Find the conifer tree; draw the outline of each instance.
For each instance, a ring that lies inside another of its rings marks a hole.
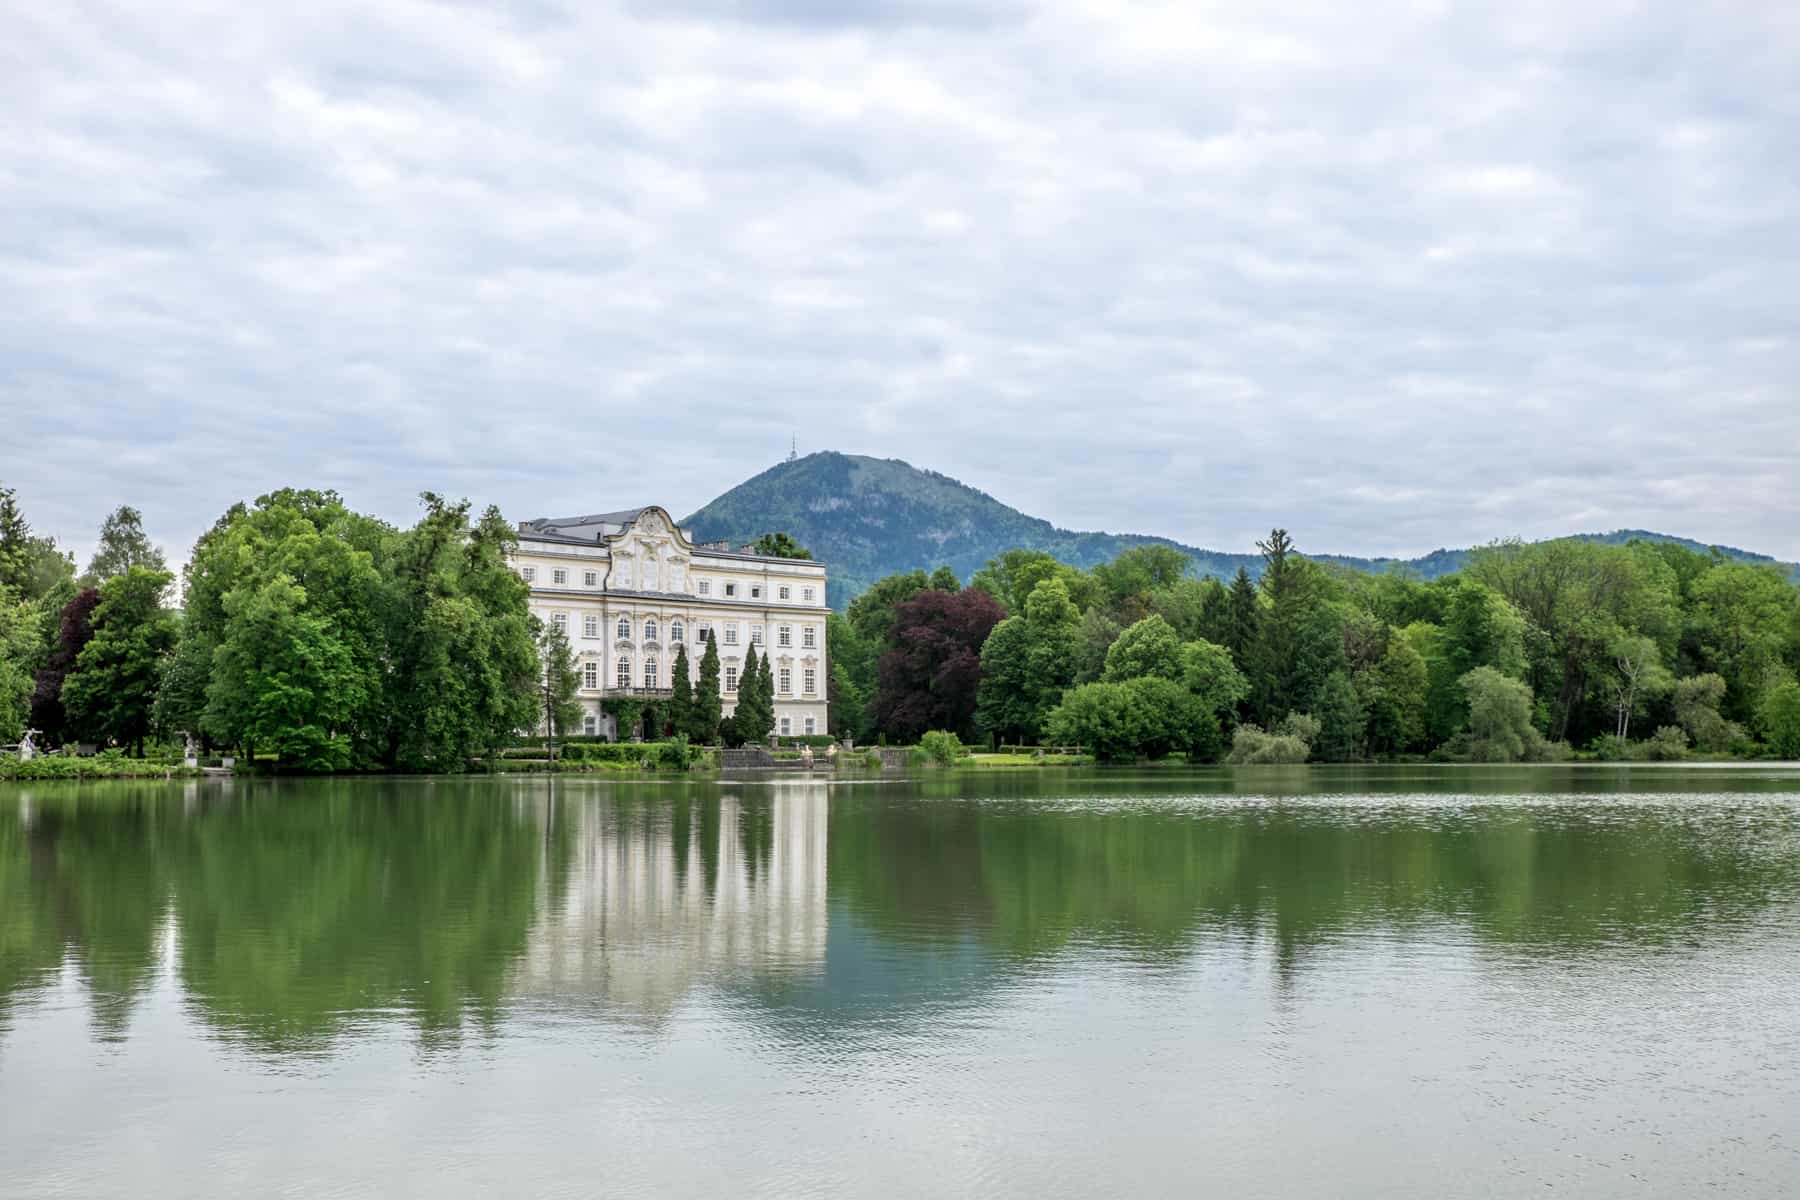
[[[693,738],[694,712],[694,696],[685,643],[677,646],[672,669],[672,695],[668,704],[666,716],[675,733]]]
[[[770,724],[769,715],[763,710],[763,694],[761,678],[765,671],[752,645],[746,653],[744,668],[739,680],[734,720],[736,736],[746,744],[759,743],[767,739]]]
[[[693,702],[691,740],[704,744],[714,744],[719,740],[722,711],[722,700],[720,688],[720,662],[714,635],[708,630],[699,669],[699,680]]]

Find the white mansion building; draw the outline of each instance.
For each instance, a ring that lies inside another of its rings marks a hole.
[[[530,608],[542,621],[564,627],[576,658],[585,733],[619,736],[601,703],[607,697],[663,699],[671,695],[676,651],[685,645],[690,677],[696,681],[708,631],[714,637],[720,658],[724,714],[733,713],[745,654],[752,645],[774,670],[775,733],[789,735],[827,733],[826,572],[822,563],[760,555],[722,543],[697,544],[663,509],[653,506],[617,512],[520,522],[515,565],[531,589]]]

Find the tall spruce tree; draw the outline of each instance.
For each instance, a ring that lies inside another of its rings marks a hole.
[[[1231,651],[1234,661],[1242,667],[1257,637],[1260,613],[1257,589],[1244,567],[1240,566],[1228,590],[1225,619],[1221,642]]]
[[[764,669],[752,645],[747,651],[743,670],[738,683],[737,702],[733,717],[736,735],[745,744],[759,743],[767,739],[770,722],[762,707],[762,690],[761,679]]]
[[[719,740],[722,711],[722,697],[720,687],[720,661],[714,636],[709,628],[706,635],[705,646],[699,668],[699,679],[694,698],[692,712],[693,723],[690,739],[709,746]]]
[[[675,733],[693,739],[694,735],[694,691],[685,644],[678,644],[672,667],[672,694],[667,706],[666,718]]]

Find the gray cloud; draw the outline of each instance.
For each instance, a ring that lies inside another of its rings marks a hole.
[[[724,0],[505,9],[392,1],[222,11],[201,4],[33,6],[14,17],[0,90],[0,476],[19,491],[35,524],[85,548],[106,509],[130,501],[177,557],[228,503],[289,482],[338,487],[356,505],[405,521],[422,487],[500,503],[512,517],[653,501],[688,510],[800,445],[908,457],[1066,525],[1150,532],[1234,550],[1279,521],[1312,549],[1403,554],[1518,535],[1643,525],[1800,558],[1800,386],[1793,298],[1800,280],[1800,22],[1789,5],[1293,4],[1262,13],[1237,6]]]

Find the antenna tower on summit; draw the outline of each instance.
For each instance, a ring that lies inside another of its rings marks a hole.
[[[787,457],[787,462],[791,463],[797,460],[797,437],[792,437],[791,442],[790,453]]]

